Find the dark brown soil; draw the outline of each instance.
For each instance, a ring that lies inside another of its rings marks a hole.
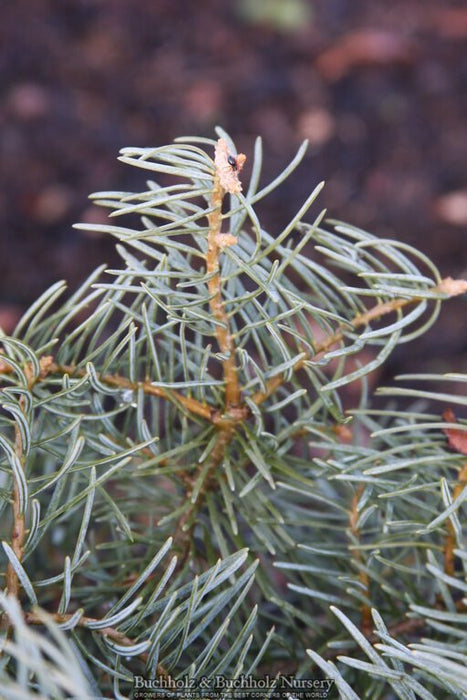
[[[71,223],[95,218],[86,199],[90,192],[101,189],[134,189],[142,186],[144,175],[115,161],[120,146],[158,145],[184,134],[213,135],[214,124],[220,124],[235,138],[240,151],[251,154],[254,137],[260,133],[265,145],[265,176],[273,176],[286,164],[303,138],[310,138],[310,150],[298,173],[272,198],[264,217],[271,231],[277,231],[321,178],[328,182],[320,201],[333,218],[343,219],[379,235],[394,237],[419,247],[436,261],[443,275],[466,276],[467,174],[467,10],[464,3],[432,0],[395,0],[391,3],[360,0],[255,0],[29,0],[16,0],[2,6],[0,68],[2,99],[0,110],[1,176],[0,199],[0,324],[11,325],[20,310],[56,279],[67,278],[72,288],[99,262],[114,262],[113,242],[71,230]],[[406,346],[395,354],[389,371],[421,369],[466,371],[466,299],[450,302],[436,328],[421,342]],[[280,6],[305,13],[295,26],[267,16],[268,9]]]

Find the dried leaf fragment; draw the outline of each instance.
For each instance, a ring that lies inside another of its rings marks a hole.
[[[232,234],[228,233],[221,233],[216,235],[216,240],[217,244],[221,247],[228,247],[234,245],[238,242],[238,238]]]
[[[331,427],[331,431],[336,435],[338,439],[341,443],[348,444],[352,442],[353,438],[353,433],[351,429],[347,425],[341,424],[336,424]]]
[[[46,356],[42,356],[39,361],[40,371],[40,378],[44,378],[48,375],[52,368],[54,364],[54,359],[52,355],[48,355]]]
[[[443,279],[440,284],[436,288],[437,290],[450,296],[457,296],[467,292],[467,280],[459,279],[455,279],[448,277]]]
[[[2,357],[0,354],[0,373],[3,374],[10,374],[14,371],[12,366],[6,360],[2,359]]]
[[[462,454],[467,455],[467,429],[463,430],[455,428],[446,428],[442,430],[447,437],[449,446],[454,450]],[[443,419],[448,423],[456,422],[456,417],[451,408],[444,410]]]
[[[236,157],[229,153],[228,147],[226,141],[221,137],[217,143],[215,149],[215,167],[221,186],[228,192],[234,194],[239,194],[242,190],[242,185],[238,176],[242,169],[246,159],[245,154],[238,154]]]

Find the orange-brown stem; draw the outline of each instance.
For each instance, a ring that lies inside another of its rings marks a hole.
[[[133,646],[136,642],[132,639],[128,637],[123,633],[109,626],[109,627],[100,628],[93,631],[110,638],[116,643],[123,646]],[[44,625],[44,618],[33,612],[26,612],[24,618],[26,623],[34,625]],[[62,614],[56,613],[47,615],[58,624],[62,624],[67,622],[72,618],[72,614]],[[75,625],[78,627],[87,628],[90,623],[98,622],[97,618],[82,616]],[[157,665],[157,675],[160,677],[169,677],[169,674],[161,664]],[[147,653],[143,653],[139,656],[145,661],[147,660]]]
[[[397,311],[408,305],[420,302],[422,300],[416,296],[411,298],[400,298],[381,303],[366,311],[354,317],[350,323],[353,328],[360,328],[367,325],[370,322]],[[298,372],[304,367],[306,362],[312,359],[318,359],[319,355],[328,351],[335,345],[343,340],[345,335],[345,331],[349,328],[348,324],[342,324],[336,330],[314,345],[314,354],[304,353],[292,368],[294,372]],[[252,401],[257,405],[261,404],[271,396],[278,388],[284,384],[287,375],[283,374],[279,374],[270,379],[267,383],[265,391],[259,391],[251,397]],[[452,297],[461,292],[455,289],[450,292],[449,279],[443,281],[438,285],[433,287],[431,291],[436,292],[449,293]]]
[[[24,553],[24,545],[26,534],[26,528],[24,511],[21,510],[21,500],[20,491],[15,478],[13,486],[12,518],[13,522],[12,526],[11,543],[11,547],[19,562],[22,561]],[[16,572],[10,561],[7,566],[6,575],[6,584],[8,593],[18,598],[20,589],[20,583]],[[24,466],[24,453],[21,435],[18,426],[15,424],[15,453],[22,467]],[[23,407],[21,399],[20,404],[21,408]]]
[[[209,227],[208,240],[208,248],[206,258],[207,272],[209,276],[208,287],[210,297],[210,305],[213,316],[219,322],[216,326],[216,336],[221,353],[225,356],[223,363],[225,386],[225,412],[240,405],[241,396],[235,359],[235,348],[229,325],[229,320],[225,310],[221,289],[221,282],[219,262],[220,249],[218,236],[221,232],[222,218],[222,203],[225,191],[221,185],[218,175],[215,175],[211,199],[212,212],[208,216]]]
[[[363,486],[361,483],[356,490],[351,503],[349,522],[350,532],[353,538],[357,540],[360,538],[360,531],[358,527],[359,512],[358,511],[358,504],[363,491]],[[366,636],[371,633],[373,625],[370,606],[362,602],[360,610],[361,612],[361,630]],[[359,571],[359,579],[364,588],[366,595],[369,597],[370,581],[367,573],[363,569]],[[359,564],[363,564],[363,560],[361,552],[354,546],[349,549]]]
[[[445,573],[454,577],[455,571],[454,550],[457,545],[456,535],[454,527],[451,521],[448,518],[447,525],[447,533],[444,546],[444,567]],[[458,482],[454,487],[452,496],[454,501],[461,493],[467,484],[467,463],[461,467],[458,477]]]
[[[194,526],[194,516],[204,502],[213,474],[222,461],[226,450],[235,433],[235,426],[243,421],[249,413],[241,404],[241,395],[235,358],[235,347],[223,301],[219,259],[221,249],[219,243],[222,224],[222,204],[225,193],[220,181],[219,172],[215,173],[211,199],[211,211],[208,217],[209,230],[208,235],[208,248],[206,258],[206,267],[208,275],[208,288],[212,315],[216,321],[216,336],[220,351],[224,355],[223,364],[223,372],[225,384],[224,414],[219,415],[216,424],[219,431],[214,446],[207,459],[208,463],[200,464],[189,479],[186,473],[184,479],[188,479],[187,498],[191,498],[197,480],[204,471],[204,483],[196,500],[178,521],[175,542],[181,549],[180,565],[183,566],[189,554]]]
[[[189,555],[192,539],[192,535],[195,525],[194,516],[199,510],[203,504],[211,481],[212,475],[222,462],[227,447],[233,438],[235,433],[235,423],[233,420],[229,425],[219,430],[216,442],[208,458],[209,464],[207,471],[204,476],[204,482],[205,488],[200,490],[197,500],[187,510],[181,517],[177,524],[177,528],[174,542],[174,546],[181,549],[181,553],[179,561],[179,568],[183,567]],[[190,499],[197,479],[205,467],[204,462],[196,470],[196,471],[189,481],[186,498]],[[185,474],[185,481],[189,476]],[[184,528],[190,523],[187,529]]]
[[[209,421],[215,423],[221,420],[219,413],[213,406],[200,402],[193,398],[172,390],[167,390],[162,387],[154,386],[150,381],[139,381],[133,382],[121,375],[107,373],[99,377],[101,382],[110,386],[118,387],[124,390],[129,390],[136,391],[141,388],[145,394],[159,397],[177,404],[181,406],[188,411]],[[49,362],[46,370],[34,381],[39,381],[48,375],[54,374],[67,375],[77,377],[84,377],[86,374],[86,370],[82,368],[78,368],[72,365],[64,365],[53,362]],[[0,374],[10,374],[12,369],[5,360],[0,362]]]

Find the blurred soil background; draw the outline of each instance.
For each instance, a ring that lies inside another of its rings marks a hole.
[[[180,135],[213,135],[214,125],[221,124],[233,137],[239,150],[251,155],[255,136],[264,137],[264,178],[271,178],[285,166],[304,137],[310,140],[310,149],[300,169],[272,196],[261,215],[271,233],[279,232],[317,182],[325,178],[327,185],[309,220],[325,206],[331,217],[347,221],[382,237],[393,237],[416,246],[433,258],[444,276],[467,276],[467,4],[429,0],[166,0],[18,0],[3,4],[0,26],[0,164],[0,325],[11,331],[19,315],[49,284],[65,277],[73,290],[100,262],[116,263],[112,239],[71,230],[74,221],[101,222],[107,213],[89,205],[86,195],[97,190],[137,190],[144,187],[145,173],[116,162],[120,147],[161,145]],[[398,348],[385,371],[392,375],[402,371],[467,371],[467,305],[464,297],[445,305],[437,325],[423,339]]]

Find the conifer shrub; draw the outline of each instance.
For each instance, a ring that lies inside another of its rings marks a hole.
[[[61,281],[45,292],[25,314],[12,335],[0,337],[2,595],[0,685],[3,698],[254,697],[311,697],[433,699],[467,696],[467,551],[462,524],[467,494],[467,427],[462,415],[467,377],[460,374],[403,376],[373,400],[376,373],[399,344],[415,340],[435,323],[442,301],[467,290],[467,282],[441,277],[433,262],[414,248],[320,216],[311,224],[304,219],[323,186],[318,185],[283,230],[265,231],[258,208],[301,162],[307,144],[270,184],[260,184],[262,149],[257,139],[247,184],[245,158],[220,128],[216,139],[183,138],[160,148],[123,148],[120,160],[149,172],[143,192],[98,192],[93,202],[111,210],[109,224],[79,226],[116,237],[121,268],[100,267],[70,296]],[[244,678],[257,680],[256,695],[245,687]]]

